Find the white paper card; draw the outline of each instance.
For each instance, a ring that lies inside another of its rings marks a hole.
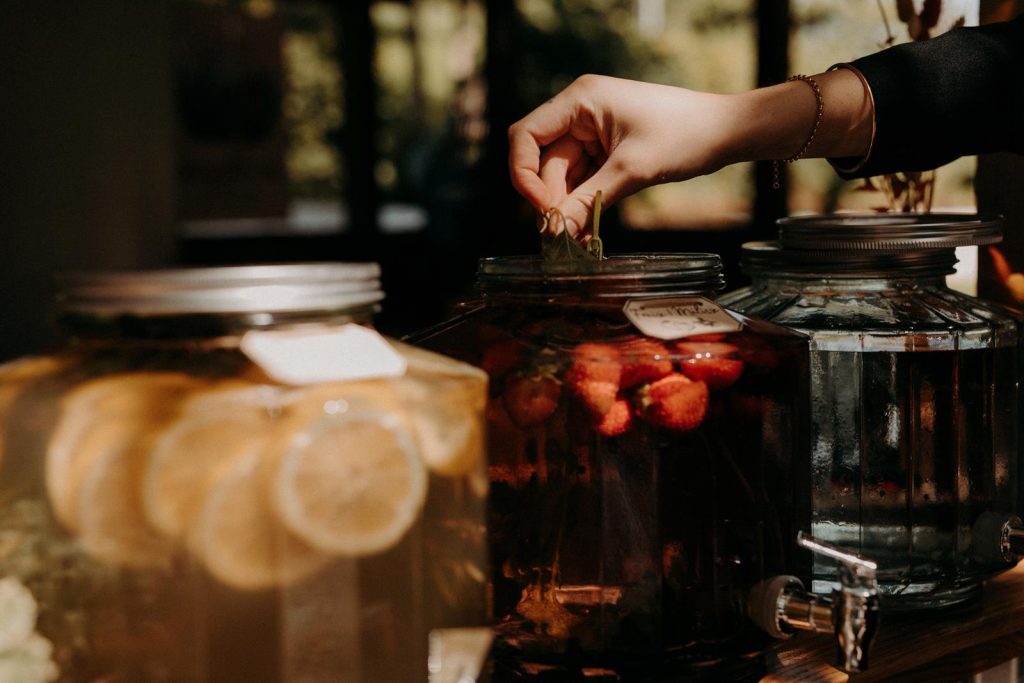
[[[730,313],[713,302],[702,296],[650,299],[635,299],[627,301],[623,308],[625,315],[638,330],[647,336],[668,340],[701,334],[732,332],[740,330],[742,326]]]
[[[377,331],[355,324],[339,326],[321,326],[289,330],[249,331],[242,337],[240,349],[268,375],[279,382],[294,385],[400,376],[406,372],[406,360]]]

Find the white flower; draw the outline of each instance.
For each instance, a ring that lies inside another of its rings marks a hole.
[[[48,640],[34,631],[37,614],[37,604],[31,592],[14,577],[0,578],[0,681],[17,681],[21,683],[48,683],[57,679],[59,671],[52,659],[53,646]]]
[[[36,602],[30,591],[14,577],[7,577],[0,580],[0,652],[16,647],[24,642],[34,633],[37,614]]]
[[[58,668],[51,659],[52,646],[48,640],[37,634],[31,634],[25,643],[21,647],[0,651],[0,681],[17,681],[21,683],[48,683],[57,679],[59,674]]]

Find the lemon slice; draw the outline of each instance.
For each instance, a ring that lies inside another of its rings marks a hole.
[[[285,417],[296,420],[296,425],[303,422],[307,423],[326,415],[337,415],[352,411],[400,414],[403,410],[403,402],[397,380],[390,378],[326,383],[307,386],[290,390],[282,403],[282,411]]]
[[[353,557],[360,557],[385,551],[398,543],[415,523],[426,497],[427,474],[413,441],[400,419],[393,415],[349,412],[323,418],[293,437],[274,468],[271,495],[275,511],[285,526],[296,535],[322,551]]]
[[[147,520],[157,530],[173,538],[183,538],[208,489],[220,479],[235,460],[259,454],[272,434],[277,410],[277,394],[272,387],[244,386],[239,388],[227,387],[197,394],[184,404],[180,416],[158,438],[149,457],[142,480],[142,505]]]
[[[407,360],[407,372],[428,375],[438,375],[476,379],[486,383],[488,374],[479,368],[470,364],[456,360],[450,357],[397,341],[389,339],[389,343]]]
[[[31,382],[63,369],[70,362],[67,358],[43,356],[24,358],[0,364],[0,465],[2,465],[11,436],[9,430],[23,429],[24,425],[18,424],[11,419],[17,401],[28,388]]]
[[[488,378],[484,371],[461,361],[395,341],[392,345],[407,359],[407,374],[400,382],[406,406],[423,458],[432,471],[444,476],[457,477],[484,472],[484,412],[487,400]]]
[[[484,469],[484,413],[487,397],[486,382],[472,376],[444,376],[436,375],[425,377],[413,373],[402,379],[402,391],[407,417],[410,422],[422,457],[430,469],[441,476],[462,477]]]
[[[107,564],[134,569],[167,569],[171,564],[173,548],[169,540],[147,524],[141,506],[139,483],[147,462],[153,437],[159,426],[155,421],[138,420],[127,423],[98,424],[90,433],[107,432],[105,436],[92,442],[97,447],[82,480],[78,496],[78,509],[73,524],[79,531],[79,537],[83,547],[91,557]]]
[[[285,530],[271,511],[268,501],[267,483],[260,452],[249,452],[233,461],[228,471],[208,491],[188,533],[188,545],[210,573],[224,584],[239,590],[259,590],[284,585],[310,575],[327,564],[328,558]]]
[[[316,413],[337,415],[349,411],[366,411],[392,414],[407,422],[423,460],[432,471],[443,476],[460,477],[484,472],[484,412],[487,396],[487,375],[482,370],[439,354],[390,340],[389,341],[408,361],[407,374],[401,377],[323,384],[294,390],[293,411],[302,411],[311,416]]]
[[[168,417],[179,400],[199,385],[197,380],[180,373],[132,373],[106,376],[83,383],[62,398],[60,416],[47,445],[45,476],[47,491],[55,517],[69,529],[76,530],[81,485],[87,472],[107,451],[123,449],[139,430],[158,427],[154,422]]]

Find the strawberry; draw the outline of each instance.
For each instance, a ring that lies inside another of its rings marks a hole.
[[[490,435],[505,435],[511,432],[518,431],[517,425],[513,422],[505,405],[503,396],[499,396],[488,401],[485,411]]]
[[[492,382],[496,382],[521,364],[524,354],[524,344],[515,339],[504,339],[488,346],[484,351],[479,365],[488,375]]]
[[[628,431],[632,425],[633,416],[630,404],[626,399],[616,399],[607,413],[597,420],[595,427],[596,431],[603,436],[610,437],[618,436]]]
[[[529,483],[536,472],[534,466],[529,463],[522,463],[515,466],[507,464],[497,464],[489,465],[487,469],[489,481],[493,484],[504,484],[512,488],[518,489]]]
[[[538,426],[545,422],[557,409],[561,388],[558,382],[547,376],[531,377],[518,376],[508,381],[503,396],[504,406],[512,422],[521,428],[528,429]]]
[[[702,381],[694,381],[682,374],[674,373],[641,388],[637,394],[639,413],[641,417],[650,423],[660,427],[677,431],[689,431],[700,425],[704,418],[708,407],[709,391],[706,383]]]
[[[565,377],[567,384],[574,395],[582,401],[593,414],[601,417],[608,412],[614,403],[620,387],[622,368],[619,351],[611,345],[598,343],[584,343],[574,347],[572,363]]]
[[[690,379],[706,382],[710,389],[717,390],[729,387],[737,381],[742,373],[744,365],[742,361],[734,357],[738,351],[736,346],[722,342],[677,342],[676,349],[682,355],[681,370]]]
[[[673,372],[673,366],[670,353],[667,347],[661,343],[651,339],[641,338],[634,338],[620,344],[619,348],[622,364],[621,387],[627,388],[657,380]]]
[[[728,335],[724,333],[708,333],[704,334],[691,335],[682,340],[685,342],[721,342],[725,340]]]
[[[879,497],[892,496],[896,496],[903,492],[904,490],[903,486],[898,482],[891,480],[884,480],[877,483],[876,493]]]
[[[770,371],[779,365],[779,350],[763,336],[747,334],[733,338],[737,349],[737,355],[749,368],[761,371]]]

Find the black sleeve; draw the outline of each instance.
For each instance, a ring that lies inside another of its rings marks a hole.
[[[1024,152],[1024,19],[1023,15],[1013,21],[976,27],[956,29],[934,39],[896,46],[852,62],[869,84],[875,104],[875,137],[869,158],[849,172],[839,169],[855,166],[857,160],[832,160],[843,177],[864,177],[890,172],[932,169],[962,156],[999,151]]]

